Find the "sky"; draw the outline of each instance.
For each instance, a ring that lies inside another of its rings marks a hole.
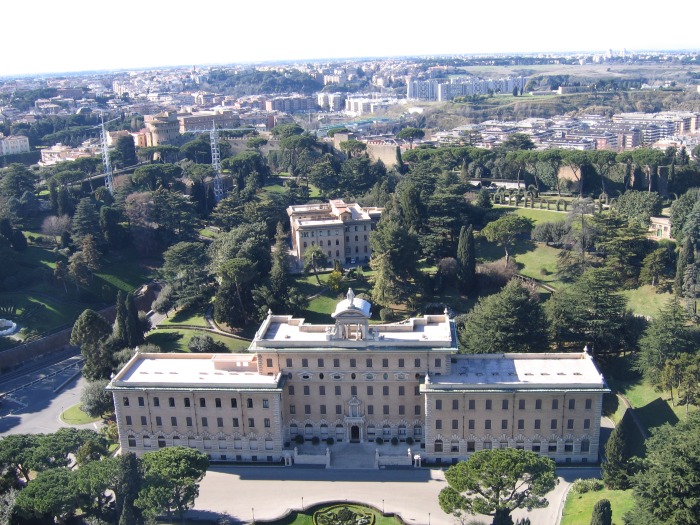
[[[175,0],[142,0],[138,2],[97,2],[93,0],[7,0],[0,13],[3,50],[0,60],[0,76],[92,70],[143,68],[176,65],[198,65],[337,58],[496,53],[608,51],[700,49],[700,41],[692,23],[682,28],[682,20],[697,20],[700,10],[698,0],[676,0],[668,10],[645,8],[629,1],[591,0],[570,3],[565,0],[526,0],[422,2],[418,0],[355,0],[347,3],[324,0]]]

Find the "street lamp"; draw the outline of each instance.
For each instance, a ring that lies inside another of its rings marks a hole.
[[[254,510],[254,506],[252,509],[252,523],[255,524],[255,519]]]
[[[382,499],[382,512],[384,515],[384,499]]]
[[[304,510],[304,499],[302,495],[301,499],[302,503],[302,510]]]
[[[432,524],[431,523],[431,515],[429,512],[428,517],[429,515],[428,525]]]

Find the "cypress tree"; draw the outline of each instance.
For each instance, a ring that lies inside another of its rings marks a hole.
[[[606,499],[602,499],[595,503],[593,510],[592,517],[590,525],[612,525],[612,511],[610,501]]]
[[[136,307],[133,294],[129,293],[126,298],[125,304],[126,304],[125,328],[126,336],[126,342],[130,348],[134,348],[145,341],[140,326],[138,315],[138,311]]]
[[[605,451],[606,461],[602,464],[603,480],[609,489],[618,490],[623,490],[629,488],[629,461],[631,457],[631,453],[629,443],[630,436],[628,435],[627,426],[630,417],[627,411],[621,420],[616,426],[610,436],[605,446]]]
[[[676,276],[675,275],[674,290],[675,294],[680,297],[683,293],[684,278],[686,267],[694,262],[694,249],[690,237],[686,236],[683,244],[680,250],[677,261]]]
[[[122,291],[120,289],[117,294],[116,305],[116,315],[113,327],[113,339],[126,347],[128,343],[126,335],[126,308],[125,297]]]
[[[469,227],[462,226],[459,237],[457,255],[459,283],[461,293],[470,294],[476,288],[476,268],[475,251],[473,231],[471,224]]]

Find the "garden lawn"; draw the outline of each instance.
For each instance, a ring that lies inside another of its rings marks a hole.
[[[554,222],[566,219],[567,213],[535,208],[518,208],[509,206],[495,205],[493,209],[502,210],[500,209],[507,210],[517,215],[531,219],[535,225],[540,222]]]
[[[634,508],[634,502],[632,490],[604,490],[590,492],[583,494],[576,494],[569,492],[565,504],[561,525],[589,525],[591,520],[594,504],[601,499],[607,499],[611,502],[613,523],[621,524],[623,515]]]
[[[17,321],[21,328],[20,337],[24,337],[31,334],[42,334],[50,332],[65,325],[71,325],[87,306],[76,302],[65,302],[59,301],[58,296],[64,296],[63,287],[55,289],[56,298],[51,297],[29,291],[25,292],[8,292],[0,293],[0,306],[4,308],[15,307],[14,314],[7,316],[13,320]]]
[[[656,293],[656,289],[650,285],[645,285],[635,289],[622,291],[622,295],[628,299],[628,308],[632,310],[635,314],[654,318],[653,317],[657,316],[660,309],[672,299],[672,294],[668,292],[662,293]]]
[[[186,309],[180,310],[174,313],[170,312],[168,317],[164,318],[158,325],[160,327],[166,327],[169,325],[185,325],[198,326],[206,328],[209,327],[203,312],[199,309],[193,308],[188,308]]]
[[[215,341],[224,343],[230,352],[241,352],[246,350],[251,342],[233,338],[210,332],[186,329],[157,329],[149,333],[146,337],[146,342],[158,345],[165,352],[189,353],[190,351],[187,346],[191,338],[196,334],[210,335]]]
[[[98,421],[101,419],[99,418],[94,418],[90,416],[81,410],[81,404],[77,404],[67,409],[62,413],[60,417],[63,422],[69,425],[82,425]]]

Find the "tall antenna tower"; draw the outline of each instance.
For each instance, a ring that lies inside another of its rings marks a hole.
[[[219,145],[219,137],[215,122],[213,121],[210,133],[210,139],[212,163],[212,168],[214,172],[214,194],[216,202],[222,200],[224,194],[223,183],[221,176],[222,171],[221,169]]]
[[[110,194],[114,195],[114,188],[113,173],[109,156],[109,152],[107,142],[107,136],[104,119],[104,114],[101,115],[101,129],[100,133],[102,154],[103,158],[105,181],[105,186]]]

